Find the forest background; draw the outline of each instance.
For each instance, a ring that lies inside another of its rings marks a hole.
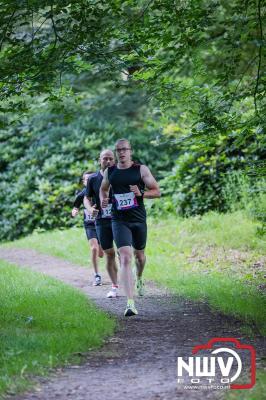
[[[2,2],[0,6],[0,86],[1,90],[0,139],[0,211],[1,215],[0,240],[10,240],[27,235],[35,230],[42,231],[55,228],[65,228],[82,222],[70,219],[70,212],[80,176],[84,170],[98,170],[98,154],[103,148],[112,147],[118,138],[125,137],[131,140],[135,159],[147,164],[159,181],[163,196],[160,201],[149,202],[148,207],[150,215],[161,218],[165,215],[201,215],[212,209],[222,213],[242,208],[253,219],[259,221],[258,235],[265,235],[266,206],[265,179],[265,123],[266,119],[265,84],[265,6],[262,1],[161,0],[131,1],[106,0],[49,1],[32,0]]]

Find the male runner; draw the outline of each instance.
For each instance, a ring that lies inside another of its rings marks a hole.
[[[113,236],[111,220],[111,210],[112,204],[107,202],[105,207],[101,207],[99,192],[105,169],[114,165],[115,161],[114,154],[111,150],[105,149],[100,154],[99,160],[100,166],[100,170],[91,177],[87,183],[86,194],[84,204],[88,211],[96,217],[96,222],[95,222],[97,234],[102,248],[106,256],[106,268],[112,282],[112,288],[107,294],[108,299],[117,297],[117,292],[118,286],[117,275],[118,273],[115,258],[115,251],[113,247]],[[92,208],[92,202],[96,204]]]
[[[114,239],[120,255],[121,274],[121,278],[127,298],[127,306],[124,315],[129,316],[138,314],[134,304],[133,296],[134,294],[134,282],[131,268],[132,254],[132,248],[133,246],[137,270],[137,287],[139,295],[143,295],[143,286],[142,275],[146,261],[145,254],[145,249],[147,236],[146,213],[143,198],[153,198],[160,197],[159,187],[155,179],[147,166],[132,162],[132,151],[130,143],[127,139],[121,139],[116,142],[115,146],[118,162],[116,166],[109,167],[104,173],[104,176],[100,191],[101,204],[104,208],[109,202],[109,190],[111,185],[113,206],[112,211],[112,224]]]
[[[103,252],[99,244],[96,231],[95,222],[95,218],[84,208],[84,226],[86,234],[91,250],[91,260],[94,270],[95,274],[93,286],[97,286],[101,285],[101,277],[99,273],[98,257],[103,257]],[[82,180],[84,188],[81,192],[78,193],[75,199],[72,211],[71,213],[72,217],[76,217],[79,212],[80,207],[83,203],[87,184],[88,179],[94,174],[88,171],[85,171],[82,176]]]

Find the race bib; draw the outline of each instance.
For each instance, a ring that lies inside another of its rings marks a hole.
[[[91,216],[93,215],[89,213],[87,209],[84,209],[85,218],[85,222],[93,222],[95,221],[95,217]]]
[[[130,193],[114,194],[114,195],[116,202],[116,206],[117,210],[127,210],[133,208],[138,207],[138,203],[135,194],[132,192],[128,192]]]
[[[102,210],[101,217],[104,218],[111,218],[111,216],[112,204],[108,204],[108,206],[104,208],[102,208]]]

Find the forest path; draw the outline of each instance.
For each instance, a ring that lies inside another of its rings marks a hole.
[[[11,397],[17,400],[64,400],[68,399],[83,400],[165,400],[184,399],[188,400],[213,399],[221,399],[224,395],[224,390],[189,390],[177,385],[177,356],[187,357],[192,355],[192,349],[195,345],[207,343],[212,337],[230,337],[237,338],[246,343],[254,345],[258,352],[265,354],[265,339],[259,336],[255,338],[243,338],[240,329],[241,325],[239,321],[213,311],[205,304],[182,299],[148,281],[146,285],[146,297],[136,299],[136,305],[139,312],[138,316],[127,318],[123,316],[126,301],[123,295],[115,299],[107,299],[106,294],[109,289],[110,285],[107,275],[103,273],[103,285],[99,287],[94,287],[88,282],[93,273],[87,268],[74,265],[61,259],[38,253],[33,250],[0,248],[0,258],[9,262],[24,267],[49,275],[77,288],[83,292],[93,300],[98,307],[115,316],[118,322],[117,329],[115,336],[106,341],[102,348],[89,352],[84,359],[84,364],[77,366],[72,366],[57,370],[50,377],[37,379],[36,387],[34,391]]]

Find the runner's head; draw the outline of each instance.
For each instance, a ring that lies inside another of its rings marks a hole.
[[[99,159],[100,166],[102,171],[103,171],[108,167],[110,167],[114,165],[115,161],[114,154],[112,150],[108,149],[105,149],[101,151]]]
[[[87,182],[89,178],[94,172],[90,171],[87,171],[83,172],[82,176],[82,180],[81,178],[83,184],[86,188],[87,184]]]
[[[115,144],[115,149],[118,161],[122,164],[124,164],[131,161],[132,151],[130,143],[127,139],[122,138],[122,139],[117,140],[117,141]]]

